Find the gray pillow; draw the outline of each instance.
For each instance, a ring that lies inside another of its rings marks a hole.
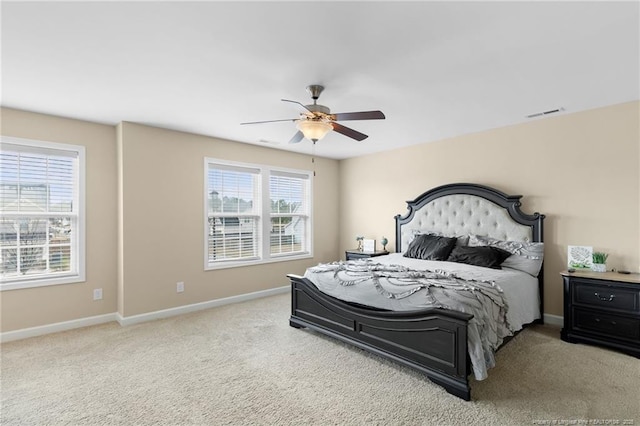
[[[508,241],[504,241],[485,236],[471,235],[469,241],[469,246],[488,246],[497,247],[507,251],[513,254],[503,261],[501,266],[522,271],[531,275],[537,277],[540,272],[543,260],[544,250],[544,243],[540,242]]]

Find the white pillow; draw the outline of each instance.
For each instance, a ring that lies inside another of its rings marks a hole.
[[[540,242],[506,241],[499,240],[486,236],[470,235],[469,242],[469,246],[490,246],[497,247],[512,253],[500,266],[519,270],[528,273],[534,277],[538,276],[543,262],[544,248],[544,243]]]

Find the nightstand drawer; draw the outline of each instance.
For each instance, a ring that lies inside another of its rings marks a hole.
[[[596,311],[584,310],[575,307],[573,314],[573,321],[574,329],[604,334],[608,336],[621,338],[638,341],[640,338],[640,319],[631,318],[610,314],[601,313]]]
[[[583,305],[593,306],[602,309],[610,309],[626,311],[633,313],[640,313],[640,290],[636,290],[625,288],[593,284],[575,279],[574,296],[573,303]]]
[[[361,253],[357,253],[349,252],[347,255],[347,260],[359,259],[364,258],[370,258],[371,256],[367,254]]]

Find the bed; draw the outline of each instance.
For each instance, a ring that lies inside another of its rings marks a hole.
[[[308,272],[303,276],[288,274],[292,287],[292,310],[289,324],[296,328],[309,328],[423,372],[430,380],[444,387],[446,391],[466,400],[471,400],[469,374],[478,372],[470,354],[475,344],[472,338],[477,332],[478,318],[473,313],[438,307],[422,307],[413,294],[397,306],[373,303],[369,300],[338,295],[334,297],[318,288],[324,286]],[[520,210],[520,195],[509,195],[487,186],[459,182],[434,188],[407,202],[407,214],[395,216],[396,253],[355,263],[339,262],[324,267],[340,269],[340,273],[358,274],[358,270],[380,269],[385,271],[394,268],[404,274],[402,254],[412,247],[411,243],[417,235],[478,236],[481,242],[496,241],[517,246],[543,243],[543,214],[536,213],[529,215]],[[519,279],[521,273],[504,267],[504,272],[493,271],[488,280],[478,279],[473,282],[498,282],[500,287],[504,284],[504,301],[508,300],[511,314],[509,330],[515,332],[530,323],[542,323],[543,303],[543,270],[540,257],[539,272],[524,269],[533,277]],[[479,270],[476,266],[456,265],[455,273],[446,271],[448,262],[435,262],[419,260],[426,263],[425,274],[435,270],[447,279],[463,277],[463,284]],[[516,283],[519,293],[509,290],[507,281]],[[530,295],[526,297],[519,295],[526,286]],[[419,288],[415,286],[416,297],[420,298]]]

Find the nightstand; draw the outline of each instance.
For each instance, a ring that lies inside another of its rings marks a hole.
[[[379,256],[388,255],[389,253],[388,251],[384,251],[366,252],[355,249],[353,250],[346,250],[345,255],[346,260],[352,260],[364,258],[370,258]]]
[[[562,271],[564,294],[564,327],[561,333],[561,339],[568,342],[595,344],[610,347],[640,358],[640,274],[622,274],[614,272],[572,272]]]

